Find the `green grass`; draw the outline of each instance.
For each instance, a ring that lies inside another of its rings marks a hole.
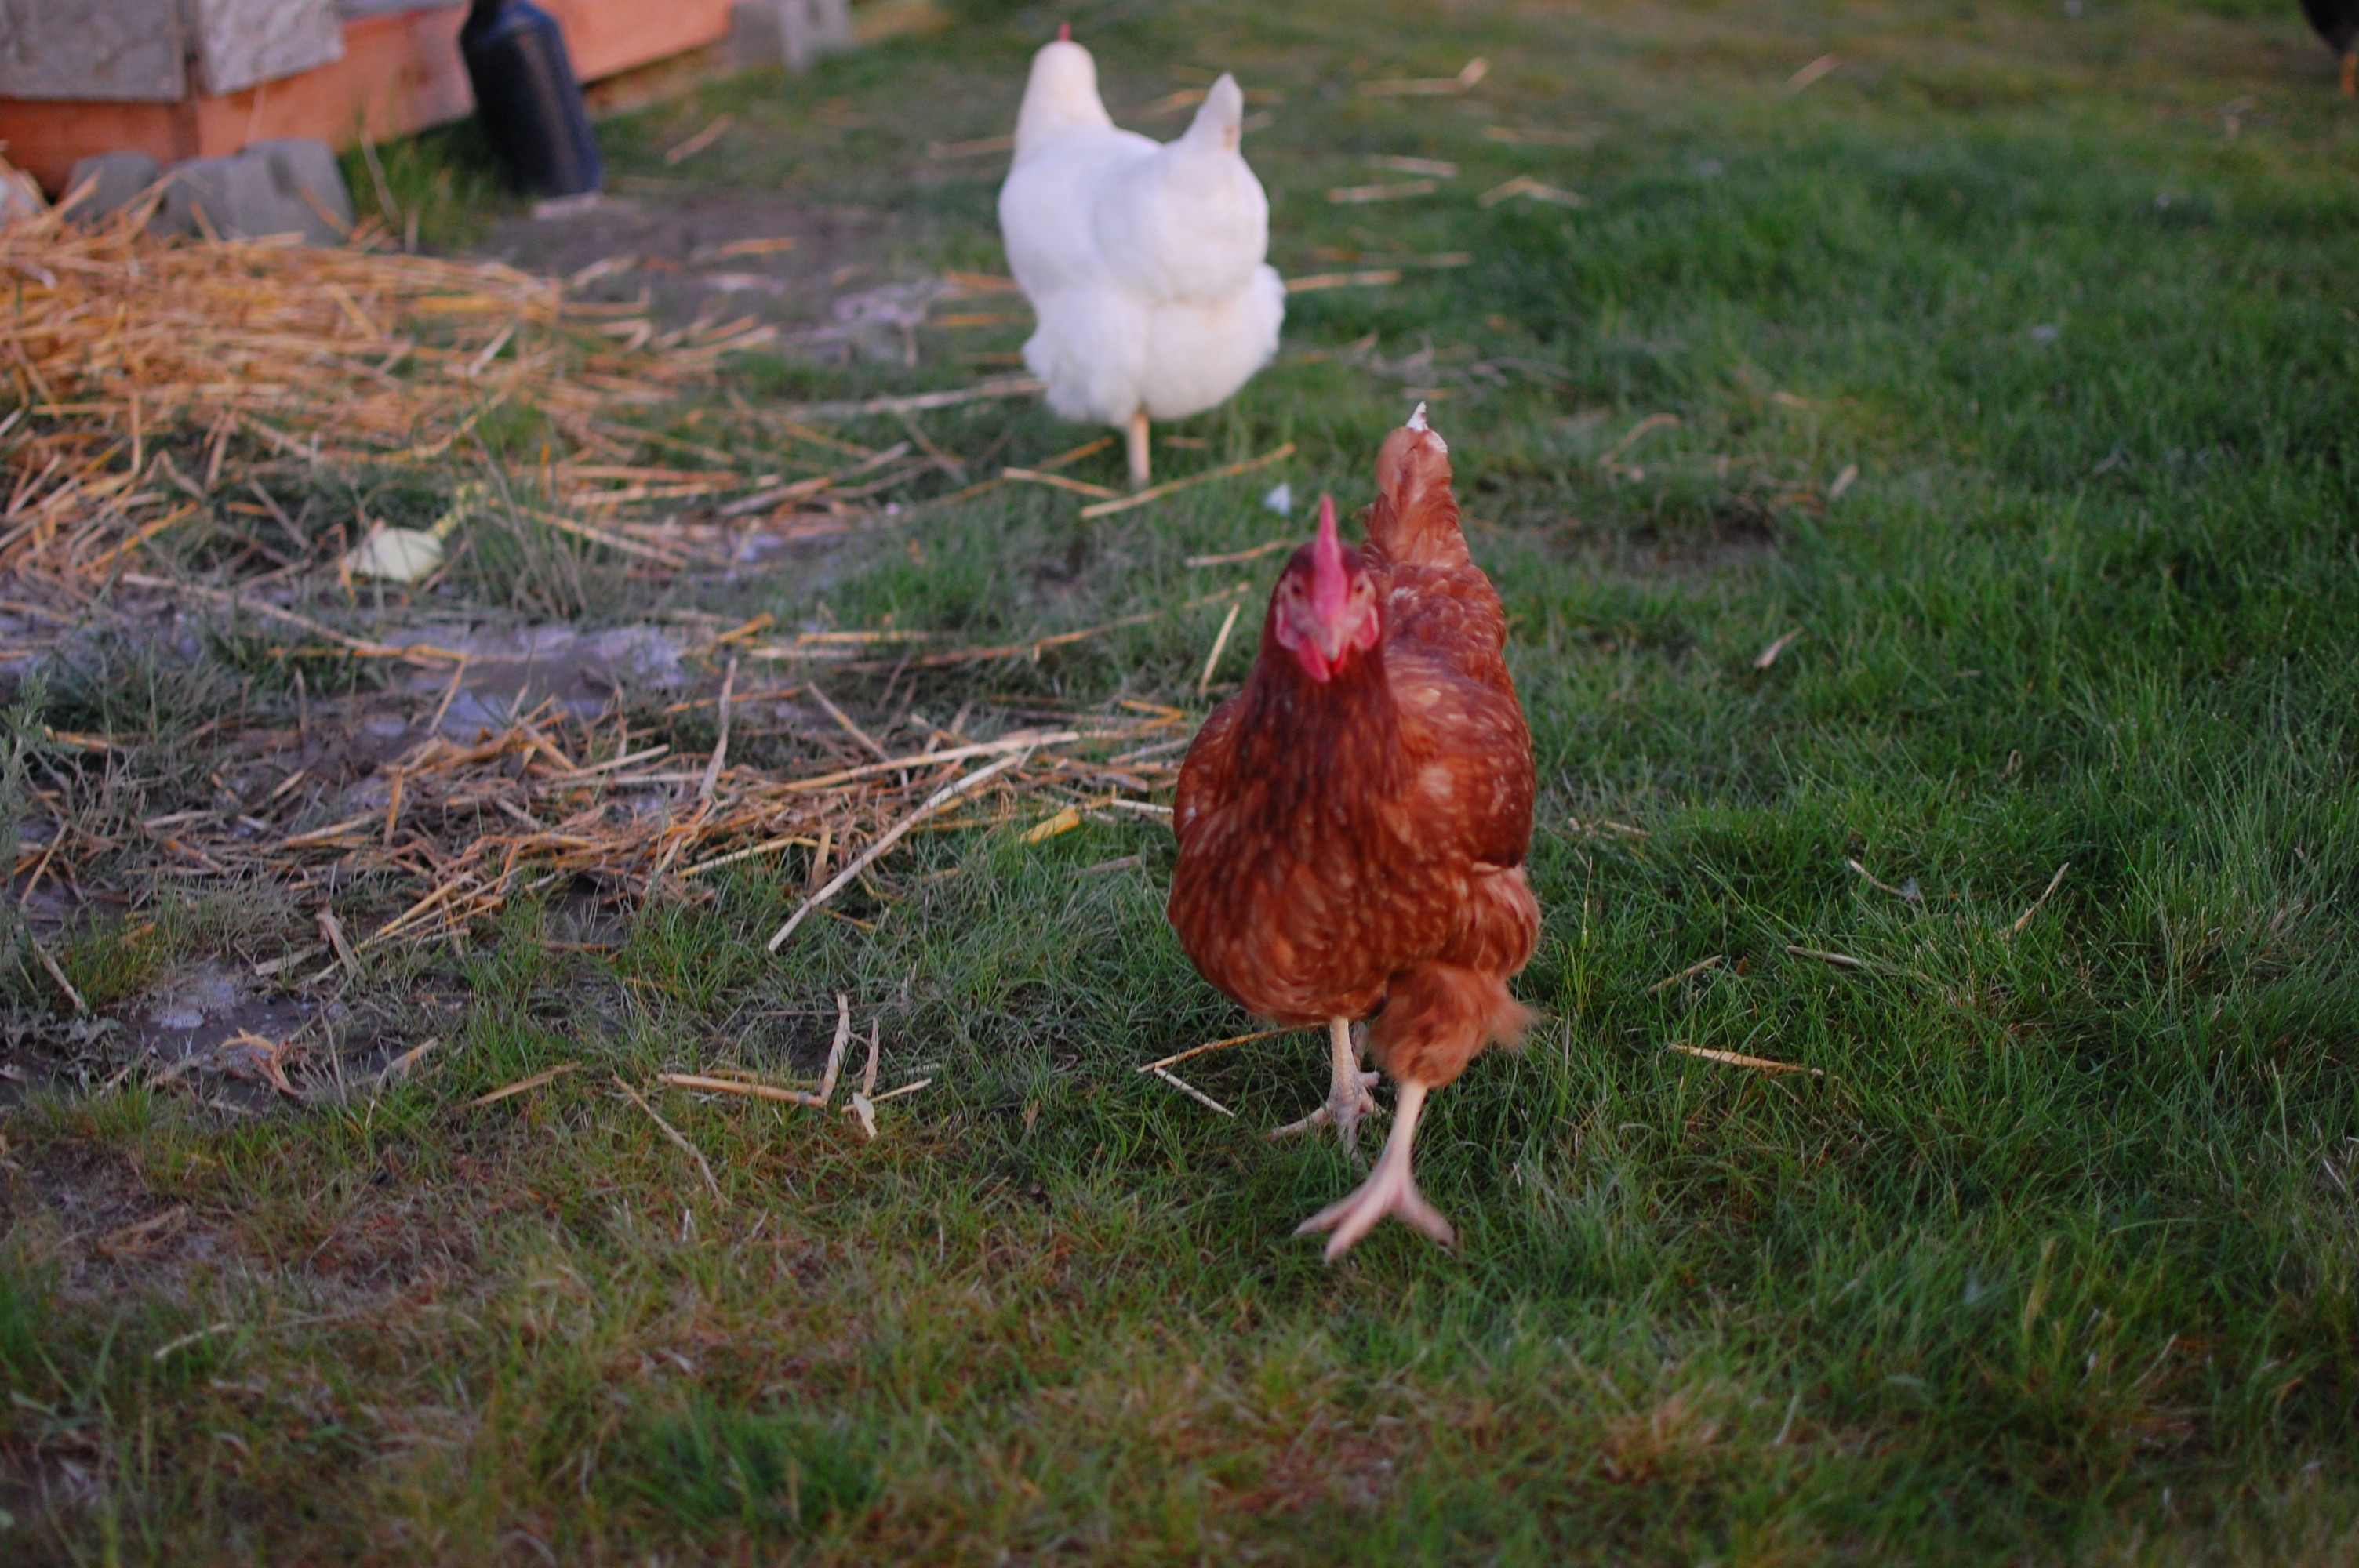
[[[1486,1056],[1430,1111],[1420,1175],[1461,1232],[1454,1255],[1388,1227],[1332,1270],[1290,1227],[1354,1179],[1332,1147],[1260,1140],[1321,1092],[1315,1041],[1272,1041],[1192,1065],[1229,1122],[1130,1068],[1244,1024],[1189,968],[1159,914],[1169,842],[1152,824],[932,838],[890,863],[876,931],[820,921],[778,960],[760,949],[796,889],[749,872],[702,908],[647,910],[611,954],[551,951],[541,909],[358,989],[392,1032],[451,1039],[418,1079],[337,1109],[232,1120],[174,1090],[52,1084],[7,1111],[0,1291],[0,1554],[23,1562],[1035,1561],[2320,1563],[2359,1562],[2359,998],[2354,714],[2359,714],[2359,319],[2351,311],[2359,125],[2292,6],[2087,4],[2077,19],[2049,5],[1107,5],[1071,12],[1119,111],[1226,68],[1284,96],[1247,146],[1274,198],[1274,259],[1289,274],[1335,269],[1319,249],[1475,255],[1390,289],[1299,296],[1280,362],[1160,460],[1176,470],[1299,441],[1293,487],[1361,504],[1380,436],[1434,385],[1480,558],[1502,586],[1544,783],[1533,866],[1548,926],[1521,992],[1550,1015],[1521,1054]],[[927,159],[926,143],[1002,132],[1048,11],[974,5],[946,31],[832,62],[809,81],[726,81],[602,125],[617,173],[884,212],[874,276],[1000,266],[988,167]],[[1271,536],[1259,476],[1084,528],[1048,492],[1006,493],[700,604],[1018,636],[1176,603],[1232,579],[1180,563]],[[886,1082],[934,1076],[866,1144],[845,1119],[672,1093],[654,1103],[712,1162],[722,1197],[612,1082],[719,1060],[809,1063],[842,989],[884,1022]],[[126,652],[108,677],[52,688],[50,723],[152,735],[108,784],[131,816],[204,795],[206,756],[173,735],[243,703],[288,705],[283,681],[221,653],[180,668]],[[919,707],[1192,697],[1212,623],[1202,612],[1073,647],[1007,675],[920,685]],[[113,996],[196,954],[303,936],[291,897],[254,889],[192,902],[142,894],[150,935],[93,927],[67,958]],[[928,335],[921,365],[775,362],[730,373],[749,400],[958,382],[1011,332]],[[459,135],[388,152],[404,201],[445,185],[428,237],[480,233],[500,212]],[[1020,403],[935,418],[945,446],[1027,461],[1084,438]],[[1331,207],[1374,152],[1456,159],[1465,172],[1426,201]],[[1495,70],[1470,100],[1369,100],[1356,80],[1447,73],[1480,52]],[[53,990],[32,970],[12,994],[20,1061],[66,1049]],[[96,1235],[180,1203],[186,1227],[141,1258],[102,1257]],[[592,575],[568,590],[593,620],[687,602]],[[1472,200],[1518,172],[1582,191],[1581,210]],[[723,112],[743,128],[673,172],[661,150]],[[1775,1077],[1669,1052],[1679,1042],[1820,1070]],[[484,1110],[472,1096],[571,1061],[591,1069]],[[703,439],[755,440],[720,400],[680,415]],[[1607,470],[1596,460],[1653,413],[1676,414]],[[1786,78],[1828,51],[1845,63],[1800,93]],[[1070,874],[1136,850],[1138,873]]]

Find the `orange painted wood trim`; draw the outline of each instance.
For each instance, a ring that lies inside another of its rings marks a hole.
[[[595,81],[723,39],[728,32],[731,0],[535,0],[560,21],[577,75],[583,81]]]

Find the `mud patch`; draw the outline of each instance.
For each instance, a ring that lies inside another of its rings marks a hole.
[[[584,278],[584,297],[594,301],[645,300],[651,319],[676,323],[723,311],[784,323],[820,318],[831,294],[882,250],[889,223],[871,211],[743,192],[713,192],[665,196],[613,196],[563,217],[510,219],[495,227],[480,251],[527,270]]]
[[[257,994],[242,970],[210,961],[176,972],[121,1012],[131,1061],[150,1065],[153,1082],[168,1083],[189,1079],[217,1079],[230,1108],[253,1113],[271,1108],[296,1090],[291,1073],[327,1044],[319,1038],[321,1027],[341,1022],[346,1011],[341,1003]]]
[[[681,661],[687,645],[679,636],[659,628],[638,624],[590,633],[560,624],[456,633],[442,629],[390,635],[382,640],[394,646],[431,646],[465,654],[467,663],[440,725],[443,733],[461,739],[506,730],[512,717],[552,697],[578,719],[595,719],[626,691],[674,693],[691,683]],[[430,669],[410,676],[407,688],[413,697],[439,696],[449,687],[449,675]],[[408,720],[397,719],[398,752],[416,742]]]
[[[110,1291],[130,1281],[169,1288],[179,1283],[186,1268],[236,1256],[240,1249],[232,1233],[212,1223],[190,1203],[149,1192],[127,1162],[109,1156],[88,1145],[70,1142],[50,1145],[10,1183],[19,1233],[60,1269],[60,1284],[70,1293]]]

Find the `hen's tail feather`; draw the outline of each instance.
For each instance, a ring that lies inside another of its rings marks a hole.
[[[1191,147],[1213,146],[1234,152],[1240,141],[1244,103],[1242,92],[1232,74],[1223,74],[1212,87],[1181,141]]]
[[[1424,964],[1394,979],[1370,1031],[1370,1046],[1384,1068],[1396,1079],[1410,1079],[1437,1087],[1455,1079],[1472,1058],[1491,1044],[1515,1044],[1538,1017],[1508,992],[1504,977],[1452,965]]]
[[[1417,416],[1389,435],[1379,451],[1375,471],[1377,496],[1365,517],[1368,541],[1395,561],[1423,565],[1455,565],[1470,560],[1460,527],[1460,516],[1451,484],[1451,471],[1446,442],[1426,424],[1421,404]]]

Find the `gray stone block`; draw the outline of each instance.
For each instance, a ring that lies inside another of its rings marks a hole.
[[[254,143],[238,155],[241,159],[261,161],[268,165],[271,181],[279,200],[319,218],[311,204],[302,198],[307,189],[332,218],[328,238],[320,243],[341,243],[354,223],[355,210],[335,151],[324,141],[306,138],[286,138]]]
[[[353,207],[333,152],[323,143],[308,139],[259,142],[233,157],[193,159],[176,165],[156,226],[167,232],[192,235],[209,231],[222,239],[254,239],[289,232],[300,234],[307,244],[341,244],[353,223]]]
[[[189,237],[208,233],[220,239],[245,237],[234,224],[240,184],[234,157],[215,157],[185,160],[170,167],[171,180],[149,227],[160,232]]]
[[[855,43],[848,0],[742,0],[732,7],[727,52],[732,67],[740,70],[777,65],[799,74],[822,56],[852,49]]]
[[[72,166],[64,190],[69,197],[87,182],[92,182],[91,190],[69,211],[68,216],[75,222],[94,225],[120,211],[155,183],[165,172],[161,162],[147,153],[136,151],[117,151],[82,158]]]
[[[849,0],[808,0],[814,38],[821,52],[829,54],[852,51],[857,45]]]

